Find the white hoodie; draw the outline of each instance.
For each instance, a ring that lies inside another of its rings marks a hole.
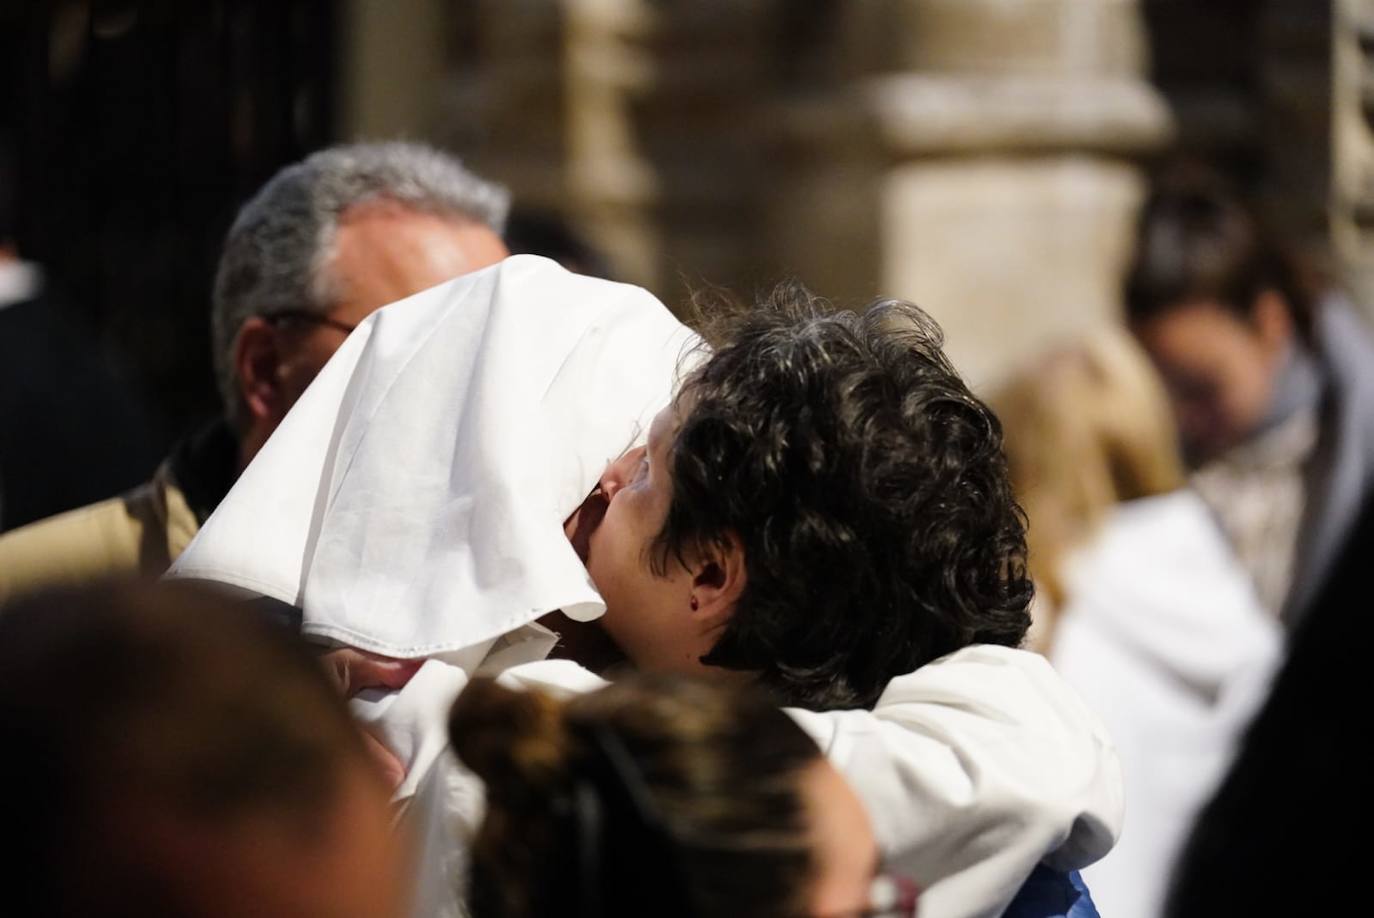
[[[822,713],[789,709],[863,799],[888,865],[921,885],[921,918],[989,918],[1001,914],[1037,863],[1064,870],[1083,868],[1111,850],[1122,824],[1121,774],[1115,752],[1100,722],[1039,654],[981,644],[963,649],[892,681],[874,709]],[[468,680],[462,668],[431,659],[400,693],[358,703],[357,710],[409,767],[400,793],[421,843],[421,872],[415,917],[464,915],[461,899],[465,849],[482,816],[482,786],[443,746],[446,709]],[[569,660],[538,661],[504,668],[506,660],[479,669],[512,687],[535,688],[563,697],[600,688],[606,682]]]
[[[1185,490],[1121,505],[1092,542],[1070,559],[1065,582],[1068,597],[1050,656],[1056,668],[1104,720],[1122,760],[1128,817],[1119,845],[1083,875],[1101,912],[1114,918],[1147,918],[1161,914],[1173,866],[1198,810],[1210,796],[1229,763],[1241,733],[1264,698],[1281,650],[1280,625],[1263,611],[1248,576],[1225,541],[1211,513],[1195,493]]]

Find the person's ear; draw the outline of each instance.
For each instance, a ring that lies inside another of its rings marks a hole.
[[[722,627],[730,620],[747,584],[747,576],[744,547],[736,534],[731,531],[718,543],[713,543],[701,550],[699,559],[692,567],[693,578],[691,596],[689,600],[690,613],[707,631]]]
[[[282,355],[278,337],[272,324],[261,317],[253,316],[244,321],[235,339],[232,355],[232,361],[240,399],[245,409],[249,425],[274,427],[287,410],[281,378]]]
[[[1256,298],[1252,307],[1252,322],[1264,350],[1272,359],[1285,352],[1294,334],[1293,321],[1289,307],[1284,297],[1277,291],[1269,289],[1261,292]]]

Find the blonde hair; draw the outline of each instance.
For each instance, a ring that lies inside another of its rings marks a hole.
[[[1163,387],[1147,357],[1123,329],[1111,328],[1094,333],[1076,345],[1058,350],[1015,377],[991,400],[1004,425],[1006,449],[1013,486],[1028,517],[1029,567],[1040,597],[1037,628],[1046,645],[1052,630],[1054,612],[1065,600],[1064,564],[1070,551],[1085,543],[1116,503],[1166,493],[1183,486],[1184,478],[1175,425]]]

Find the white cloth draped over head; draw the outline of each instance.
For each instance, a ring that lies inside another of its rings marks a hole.
[[[355,330],[294,407],[168,575],[220,582],[298,606],[307,634],[398,657],[415,657],[473,648],[559,608],[578,621],[599,617],[605,607],[563,531],[563,522],[590,493],[607,463],[644,436],[654,413],[670,401],[680,363],[697,339],[657,300],[641,288],[574,275],[543,257],[517,256],[380,309]]]

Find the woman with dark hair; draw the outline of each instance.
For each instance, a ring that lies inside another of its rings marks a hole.
[[[1130,325],[1165,377],[1193,472],[1193,483],[1216,512],[1257,584],[1263,603],[1294,625],[1343,543],[1374,470],[1374,345],[1349,306],[1337,295],[1321,295],[1302,263],[1226,188],[1206,174],[1178,172],[1159,183],[1142,213],[1136,256],[1124,289]]]
[[[877,844],[862,804],[808,736],[761,693],[677,676],[636,676],[562,704],[543,692],[511,690],[489,680],[476,680],[460,695],[450,714],[450,734],[457,755],[485,782],[487,811],[471,850],[469,903],[475,918],[539,918],[543,916],[695,916],[767,918],[795,916],[914,916],[915,888],[906,881],[880,875]]]

